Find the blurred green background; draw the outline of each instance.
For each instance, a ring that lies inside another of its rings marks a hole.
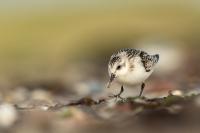
[[[150,36],[160,36],[183,42],[184,46],[189,47],[193,46],[198,47],[200,40],[199,36],[200,30],[200,2],[196,0],[170,0],[166,1],[152,0],[126,0],[122,1],[116,0],[112,0],[108,1],[104,0],[99,1],[85,0],[37,0],[9,0],[5,1],[0,1],[0,84],[7,83],[15,83],[23,81],[46,80],[59,78],[69,65],[79,62],[89,62],[103,64],[104,67],[101,73],[108,69],[106,64],[112,52],[120,48],[133,46],[138,41]],[[107,70],[105,74],[107,77]]]

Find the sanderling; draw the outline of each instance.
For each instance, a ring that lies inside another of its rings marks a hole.
[[[140,98],[142,94],[145,86],[145,81],[152,73],[159,59],[159,55],[157,54],[153,55],[149,55],[149,54],[141,50],[132,49],[130,48],[125,48],[127,49],[122,49],[112,55],[109,62],[108,66],[108,70],[110,78],[109,82],[107,87],[109,88],[113,80],[115,80],[121,84],[122,84],[120,93],[116,95],[112,96],[114,97],[123,99],[120,96],[124,90],[123,86],[124,84],[131,85],[137,85],[141,84],[141,89],[139,95]]]

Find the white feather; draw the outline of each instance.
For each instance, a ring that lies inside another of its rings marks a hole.
[[[135,85],[142,84],[143,81],[144,83],[146,79],[152,74],[153,70],[149,71],[151,72],[146,72],[146,71],[141,61],[141,58],[139,57],[135,57],[133,63],[134,66],[133,71],[127,71],[127,73],[122,76],[117,77],[116,80],[122,83],[122,84],[126,83],[124,84]]]

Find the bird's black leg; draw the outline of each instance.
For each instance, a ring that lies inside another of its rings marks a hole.
[[[109,96],[113,98],[113,97],[117,99],[118,98],[122,99],[121,100],[125,99],[121,97],[121,93],[122,94],[124,90],[123,86],[122,84],[120,92],[118,94],[111,96]]]
[[[144,89],[145,87],[145,83],[142,83],[140,93],[139,92],[139,97],[141,97]]]

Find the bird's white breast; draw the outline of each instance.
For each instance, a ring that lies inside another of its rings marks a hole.
[[[132,71],[129,70],[126,74],[117,78],[117,80],[123,84],[136,85],[141,84],[143,82],[152,74],[153,70],[149,71],[151,72],[146,72],[146,71],[141,61],[141,58],[139,57],[135,57],[133,63],[134,67]]]

